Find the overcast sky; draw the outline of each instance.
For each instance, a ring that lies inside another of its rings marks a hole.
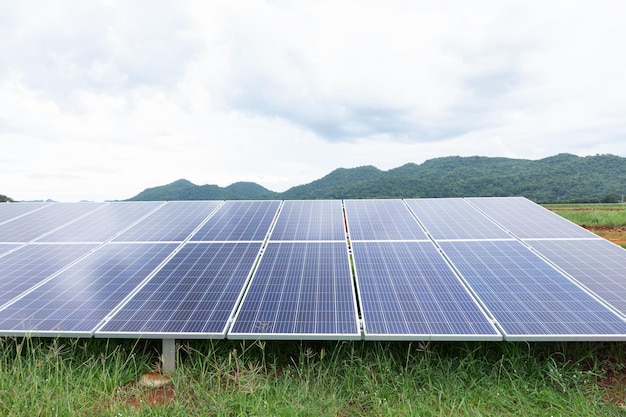
[[[316,180],[336,168],[372,165],[384,170],[437,157],[477,155],[537,159],[565,152],[582,156],[609,153],[626,157],[626,3],[622,0],[577,1],[567,0],[332,1],[246,0],[226,1],[7,0],[0,2],[0,193],[18,200],[49,199],[63,201],[127,199],[147,188],[185,178],[197,184],[228,185],[237,181],[254,181],[276,192]]]

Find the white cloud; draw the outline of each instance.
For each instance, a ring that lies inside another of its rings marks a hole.
[[[286,2],[282,1],[84,2],[67,0],[50,5],[44,1],[6,2],[0,5],[0,54],[6,63],[0,67],[0,140],[6,150],[0,157],[0,193],[19,199],[50,198],[63,200],[127,198],[148,187],[186,178],[199,184],[212,183],[224,186],[238,180],[254,181],[276,191],[317,179],[337,167],[372,165],[384,169],[445,155],[484,155],[536,159],[565,151],[578,154],[611,153],[626,156],[626,71],[626,56],[620,53],[626,29],[621,21],[626,5],[618,0],[593,2],[533,1],[500,2],[495,0],[426,2],[324,1]]]

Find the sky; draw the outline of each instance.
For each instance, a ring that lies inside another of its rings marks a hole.
[[[321,178],[335,169],[372,165],[384,170],[443,156],[493,156],[536,160],[561,153],[580,155],[612,154],[626,157],[626,3],[622,0],[471,0],[384,0],[211,0],[89,0],[7,0],[0,3],[0,193],[17,200],[96,201],[127,199],[150,187],[164,185],[183,178],[199,185],[251,181],[277,192]]]

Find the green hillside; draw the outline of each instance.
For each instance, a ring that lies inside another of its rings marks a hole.
[[[148,188],[129,200],[134,201],[154,201],[167,200],[171,201],[180,200],[230,200],[253,199],[275,199],[277,194],[257,184],[249,182],[238,182],[225,187],[220,187],[216,185],[206,185],[198,186],[186,180],[182,179],[163,186]]]
[[[337,199],[360,198],[431,198],[481,196],[523,196],[537,202],[617,202],[626,187],[626,158],[613,155],[600,155],[581,157],[569,154],[559,154],[545,159],[531,160],[475,156],[471,157],[454,156],[431,159],[419,165],[411,163],[384,172],[371,165],[348,169],[340,168],[319,179],[308,184],[296,186],[282,193],[276,193],[254,183],[236,183],[226,187],[211,185],[199,186],[185,180],[180,180],[168,185],[147,189],[130,200],[279,199]]]

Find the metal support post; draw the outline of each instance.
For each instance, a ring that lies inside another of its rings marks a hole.
[[[175,339],[162,339],[162,369],[164,374],[171,374],[175,371],[176,365],[176,352]]]

